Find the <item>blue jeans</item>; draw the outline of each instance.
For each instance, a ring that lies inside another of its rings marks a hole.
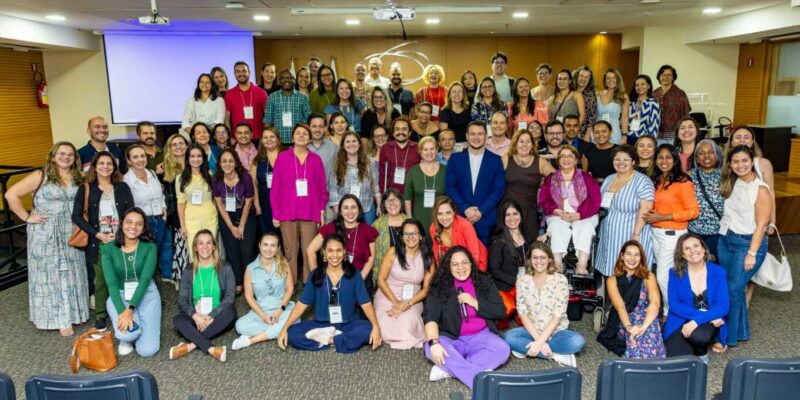
[[[585,345],[585,339],[577,332],[565,329],[553,333],[547,343],[553,353],[564,355],[568,355],[577,353],[581,351]],[[504,338],[513,351],[523,354],[527,354],[528,350],[526,346],[535,340],[524,327],[518,327],[505,332]],[[543,358],[547,358],[540,352],[536,357]]]
[[[377,217],[376,214],[377,205],[373,204],[371,209],[370,210],[365,212],[364,215],[364,220],[366,224],[371,225],[373,224]]]
[[[154,281],[150,280],[149,285],[139,304],[135,309],[133,319],[140,327],[132,332],[125,331],[120,333],[117,326],[119,314],[110,297],[107,301],[107,306],[116,338],[122,342],[128,342],[134,345],[137,353],[143,357],[148,357],[154,355],[159,351],[161,327],[161,299],[156,285]],[[124,291],[120,290],[120,295],[123,299],[124,306],[127,308],[129,303],[124,300]]]
[[[157,246],[158,262],[162,277],[170,279],[173,279],[172,268],[173,246],[172,230],[167,227],[166,222],[161,216],[149,216],[147,220],[148,225],[154,237]]]
[[[719,265],[718,246],[719,240],[721,236],[718,234],[705,235],[699,234],[708,248],[709,252],[713,257],[713,262]]]
[[[746,305],[745,292],[747,285],[765,260],[768,242],[766,234],[756,253],[755,266],[749,271],[744,271],[744,261],[751,242],[752,235],[741,235],[729,231],[726,235],[719,237],[718,247],[719,265],[726,270],[730,299],[730,309],[726,322],[728,326],[727,330],[728,346],[735,346],[739,340],[749,340],[750,336],[749,322]]]

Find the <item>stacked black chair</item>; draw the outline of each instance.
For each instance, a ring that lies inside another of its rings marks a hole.
[[[580,400],[582,376],[575,368],[564,367],[545,370],[525,372],[482,372],[475,377],[474,383],[473,398],[477,400],[522,400],[537,399],[560,400]]]
[[[661,360],[615,359],[605,361],[599,366],[597,381],[597,400],[705,400],[707,367],[703,361],[695,356],[672,358]]]
[[[0,373],[0,400],[16,400],[15,388],[10,376],[4,373]]]
[[[76,399],[85,400],[159,400],[158,389],[154,375],[144,371],[125,372],[96,375],[67,376],[55,375],[44,375],[34,376],[27,381],[25,389],[27,400],[72,400]]]
[[[789,359],[734,359],[727,364],[723,380],[723,387],[722,400],[762,400],[795,399],[800,398],[800,358],[791,358]]]

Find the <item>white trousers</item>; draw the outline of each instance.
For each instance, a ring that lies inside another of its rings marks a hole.
[[[652,232],[654,257],[657,265],[656,274],[657,279],[662,296],[662,302],[665,314],[668,310],[668,291],[669,271],[674,265],[674,256],[678,239],[681,235],[685,234],[688,230],[671,230],[653,227]]]
[[[591,217],[573,222],[568,222],[557,216],[552,216],[546,219],[547,230],[551,238],[551,248],[554,253],[566,253],[571,239],[576,250],[589,254],[591,250],[592,239],[595,234],[595,230],[598,224],[598,216],[595,215]]]

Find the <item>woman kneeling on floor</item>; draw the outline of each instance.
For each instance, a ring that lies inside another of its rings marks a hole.
[[[235,277],[231,266],[220,260],[217,245],[211,231],[204,229],[196,233],[192,246],[193,252],[190,271],[188,266],[182,275],[178,299],[178,306],[180,313],[173,318],[173,324],[178,331],[189,343],[182,342],[170,349],[169,358],[173,360],[181,357],[198,348],[222,362],[226,362],[227,346],[212,346],[212,339],[223,334],[231,329],[236,318],[236,311],[234,306],[235,294]]]
[[[509,354],[509,345],[499,337],[496,321],[505,317],[505,306],[493,281],[486,273],[478,271],[478,266],[468,250],[464,246],[456,245],[445,253],[435,275],[434,280],[425,302],[424,315],[426,339],[425,350],[426,357],[435,364],[431,369],[430,380],[436,381],[454,376],[472,390],[474,377],[483,371],[496,369],[507,361]]]
[[[323,263],[313,271],[309,277],[302,294],[278,337],[278,344],[281,349],[286,349],[287,344],[298,349],[314,351],[327,349],[333,346],[338,353],[352,353],[358,351],[364,344],[371,344],[374,351],[381,345],[381,336],[375,312],[361,275],[346,258],[345,247],[345,240],[336,233],[325,238],[322,245],[323,253]],[[295,324],[310,305],[314,305],[314,319]],[[361,308],[369,321],[363,320],[356,309],[358,304]]]
[[[289,271],[288,260],[284,257],[280,248],[279,233],[270,232],[263,235],[259,243],[260,255],[246,267],[244,278],[244,295],[251,310],[236,322],[236,330],[241,336],[235,340],[231,346],[232,350],[238,350],[256,343],[276,338],[284,326],[295,304],[292,298],[294,291],[294,282]]]

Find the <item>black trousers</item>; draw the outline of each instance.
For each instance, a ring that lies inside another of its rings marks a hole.
[[[684,337],[680,329],[674,332],[667,340],[665,344],[667,357],[671,357],[691,355],[700,356],[706,355],[709,347],[712,343],[719,329],[710,324],[704,324],[697,327],[688,338]]]
[[[173,318],[173,324],[180,334],[206,353],[212,345],[212,339],[225,333],[234,327],[236,316],[235,308],[231,305],[222,306],[219,313],[212,323],[204,331],[200,332],[191,316],[181,313],[177,315]]]
[[[236,239],[224,221],[220,217],[219,226],[227,260],[231,265],[234,272],[237,287],[243,285],[244,272],[248,264],[255,260],[256,251],[257,233],[259,229],[254,210],[248,217],[245,227],[245,231],[242,239]],[[234,223],[238,226],[238,219]]]

